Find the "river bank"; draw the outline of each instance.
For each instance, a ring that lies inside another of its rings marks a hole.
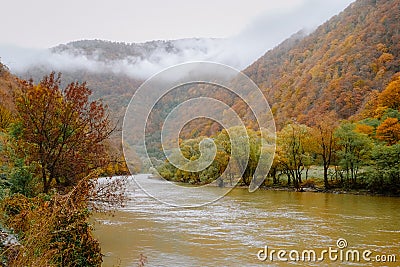
[[[261,185],[258,190],[265,191],[276,191],[299,192],[308,192],[317,193],[340,194],[362,195],[371,196],[379,196],[396,197],[400,197],[400,192],[399,194],[387,193],[388,194],[383,193],[379,193],[373,192],[367,189],[346,189],[337,187],[335,188],[326,189],[322,186],[302,186],[300,190],[299,190],[292,186],[278,185]],[[221,186],[227,188],[238,188],[247,189],[248,187],[244,185],[235,185],[231,186],[229,183]],[[201,186],[204,184],[198,184],[198,185],[186,183],[178,182],[174,183],[180,184],[184,186]],[[149,179],[165,180],[162,177],[155,175],[149,175]],[[213,181],[212,183],[206,184],[206,186],[217,187],[222,187]]]
[[[304,187],[300,190],[297,190],[293,187],[281,186],[283,187],[274,187],[264,186],[259,188],[259,190],[264,190],[268,191],[269,190],[273,191],[304,192],[322,193],[335,194],[347,194],[356,195],[377,196],[399,197],[400,197],[400,195],[398,194],[386,194],[371,192],[370,190],[364,189],[348,189],[334,188],[330,189],[320,188],[314,188]]]

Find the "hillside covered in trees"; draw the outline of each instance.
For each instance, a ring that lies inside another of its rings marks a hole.
[[[308,35],[301,31],[295,34],[260,58],[242,72],[247,75],[259,86],[271,106],[278,130],[284,128],[287,123],[294,122],[311,126],[316,125],[322,116],[328,116],[336,121],[347,119],[354,120],[360,120],[371,116],[370,112],[372,103],[393,79],[400,70],[400,1],[381,1],[359,0],[352,4],[342,12],[332,18]],[[166,113],[178,103],[184,101],[187,96],[195,97],[201,94],[223,101],[233,108],[246,122],[247,126],[255,129],[251,114],[245,102],[223,90],[209,90],[204,86],[193,86],[185,89],[185,94],[178,90],[169,98],[165,96],[162,107],[155,107],[159,114]],[[182,138],[196,138],[203,135],[209,136],[221,130],[221,126],[210,120],[197,120],[184,128],[182,132]],[[152,123],[162,125],[164,115],[152,117]]]
[[[370,98],[377,92],[382,91],[389,82],[394,74],[400,71],[400,11],[400,1],[389,1],[359,0],[352,4],[342,12],[319,27],[309,35],[299,32],[268,52],[243,71],[263,90],[273,110],[278,128],[282,128],[287,122],[294,119],[299,122],[312,125],[317,116],[333,111],[337,119],[346,119],[360,114]],[[193,51],[208,53],[206,44],[218,40],[188,39],[172,41],[154,41],[141,44],[129,44],[96,40],[86,40],[73,42],[52,48],[52,53],[61,54],[66,53],[77,56],[82,55],[91,60],[112,66],[118,60],[124,60],[131,63],[138,62],[151,62],[162,61],[162,56],[169,53],[177,56],[188,51],[188,46],[197,44]],[[85,81],[92,90],[94,98],[102,98],[114,113],[116,118],[121,118],[132,94],[145,79],[135,77],[134,69],[130,74],[119,69],[110,70],[92,67],[94,68],[62,70],[64,82]],[[32,78],[37,81],[50,71],[44,66],[32,66],[18,75],[26,79]],[[231,106],[245,114],[246,106],[238,100]],[[219,128],[212,125],[203,132],[208,133],[210,128]]]
[[[17,87],[16,81],[15,80],[15,76],[12,75],[9,71],[7,67],[5,66],[0,62],[0,106],[7,107],[7,109],[14,110],[13,97],[13,93]]]
[[[295,35],[267,53],[244,71],[263,91],[273,110],[278,127],[282,128],[287,121],[294,119],[301,123],[312,124],[322,115],[332,111],[340,119],[345,119],[359,115],[368,101],[375,93],[383,90],[390,81],[393,75],[400,71],[400,1],[382,0],[360,0],[353,3],[341,13],[320,26],[312,33],[304,38]]]

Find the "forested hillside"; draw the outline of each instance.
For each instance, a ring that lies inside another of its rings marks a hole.
[[[15,76],[11,75],[9,71],[6,66],[4,66],[0,61],[0,105],[4,107],[5,105],[9,108],[13,109],[13,102],[12,98],[13,98],[12,94],[16,87]]]
[[[293,36],[267,53],[244,71],[263,90],[273,110],[278,127],[282,128],[288,120],[296,119],[300,123],[313,124],[316,117],[330,111],[339,119],[349,118],[360,113],[370,98],[378,91],[382,91],[395,73],[400,71],[400,1],[388,1],[361,0],[355,2],[338,15],[332,18],[307,36],[301,32]],[[156,62],[162,60],[162,55],[169,54],[179,55],[191,51],[208,54],[207,47],[214,47],[209,44],[217,40],[188,39],[172,41],[154,41],[141,44],[129,44],[96,40],[77,41],[51,48],[53,53],[66,53],[77,56],[84,55],[87,59],[111,65],[120,59],[130,63],[141,62]],[[114,112],[116,117],[121,117],[131,95],[143,80],[118,70],[93,69],[63,70],[63,80],[67,83],[74,81],[87,81],[88,85],[93,91],[93,98],[103,98]],[[23,73],[17,74],[26,79],[31,77],[38,80],[50,71],[43,66],[33,66]],[[246,107],[241,103],[236,103],[235,108],[243,111]],[[195,44],[197,48],[189,49],[189,46]]]
[[[11,123],[13,119],[15,108],[13,97],[13,94],[17,87],[15,79],[15,76],[11,75],[9,71],[6,66],[4,66],[0,61],[0,130],[8,127]]]
[[[329,114],[330,118],[337,121],[345,119],[359,120],[372,116],[368,110],[375,109],[376,105],[371,104],[377,96],[396,76],[400,69],[400,1],[385,1],[359,0],[352,4],[341,13],[335,16],[308,35],[301,31],[295,34],[273,49],[269,51],[244,71],[260,88],[266,97],[272,109],[277,127],[281,130],[288,122],[294,122],[311,126],[317,124],[321,117]],[[255,126],[249,116],[250,112],[244,102],[228,96],[220,89],[218,92],[212,92],[214,98],[223,99],[238,112],[250,127]],[[183,137],[196,137],[215,133],[221,128],[216,122],[197,121],[195,131],[188,126],[183,132]],[[186,91],[194,96],[200,89],[196,87]],[[174,99],[178,101],[182,94],[177,94]]]
[[[267,53],[244,71],[261,89],[271,105],[277,126],[276,151],[265,185],[293,185],[300,191],[304,185],[313,187],[323,178],[324,188],[364,189],[385,194],[399,194],[400,108],[400,1],[381,1],[359,0],[321,26],[308,36],[298,33]],[[180,148],[188,159],[195,160],[200,157],[199,144],[210,132],[217,145],[218,151],[216,158],[212,165],[200,172],[192,172],[179,170],[167,161],[157,168],[162,176],[175,181],[199,184],[207,183],[218,178],[219,185],[231,184],[234,178],[239,179],[242,184],[249,185],[262,153],[270,154],[256,145],[265,142],[262,132],[258,130],[249,114],[249,107],[242,101],[225,96],[226,101],[247,123],[251,143],[249,164],[240,177],[234,177],[227,165],[228,159],[232,159],[225,129],[221,131],[216,123],[197,123],[198,131],[185,131],[193,136],[184,136]],[[317,166],[322,167],[322,171],[312,174],[310,179],[309,171]],[[240,164],[238,160],[232,168],[240,170]],[[287,177],[284,183],[280,178],[283,174]],[[190,88],[189,92],[195,93],[197,88]],[[227,131],[235,132],[235,127]]]
[[[384,0],[379,1],[371,0],[360,0],[352,4],[341,13],[317,28],[315,32],[304,38],[293,37],[271,50],[244,71],[264,92],[274,112],[277,125],[281,128],[289,119],[295,119],[301,123],[311,124],[323,114],[333,111],[339,119],[349,118],[360,113],[367,101],[375,91],[382,91],[395,73],[400,71],[400,1]]]
[[[66,84],[75,81],[83,82],[84,81],[87,83],[88,87],[92,89],[93,93],[93,99],[97,99],[101,98],[110,108],[113,114],[114,119],[118,120],[123,116],[125,109],[128,104],[130,99],[137,88],[138,88],[142,81],[132,78],[125,74],[105,73],[94,72],[87,70],[71,70],[71,71],[62,71],[63,81]],[[51,71],[45,68],[35,67],[20,75],[19,76],[25,79],[33,78],[36,82]]]

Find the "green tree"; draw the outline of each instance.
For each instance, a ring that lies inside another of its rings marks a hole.
[[[338,153],[339,161],[340,166],[345,170],[346,176],[347,181],[354,185],[357,183],[357,178],[360,168],[366,161],[369,157],[372,146],[372,140],[368,138],[367,134],[360,133],[355,131],[356,125],[348,122],[343,122],[340,126],[335,132],[335,135],[338,140],[339,149]]]
[[[259,165],[259,160],[261,156],[261,153],[269,153],[269,151],[262,151],[261,146],[262,142],[268,142],[262,135],[260,131],[255,131],[251,129],[245,129],[242,127],[237,126],[228,129],[227,131],[229,134],[231,148],[230,158],[233,162],[232,167],[236,173],[242,173],[242,183],[249,187],[251,183],[256,170]],[[261,164],[267,165],[267,161]]]
[[[232,187],[235,177],[236,172],[234,164],[229,164],[229,162],[231,155],[231,144],[227,130],[223,129],[222,131],[216,134],[215,139],[214,139],[217,146],[217,155],[216,159],[219,163],[220,171],[218,171],[222,174],[225,172],[226,177],[221,177],[224,178],[228,178],[229,182],[229,183]]]
[[[376,192],[383,193],[391,193],[398,194],[400,190],[399,186],[400,184],[400,144],[396,144],[391,146],[379,145],[374,148],[371,153],[372,163],[368,173],[367,172],[368,183],[369,189]]]
[[[207,158],[212,155],[211,150],[212,144],[203,144],[203,151],[206,157],[207,162],[213,161],[209,166],[196,172],[188,171],[188,169],[196,169],[197,160],[202,156],[200,152],[200,144],[207,137],[202,137],[182,141],[180,145],[180,150],[176,149],[172,151],[169,157],[171,160],[179,164],[183,168],[177,168],[168,161],[157,169],[159,174],[165,178],[181,182],[185,182],[197,184],[204,184],[218,179],[217,183],[222,186],[226,182],[223,180],[229,178],[229,182],[232,186],[235,179],[241,179],[244,185],[250,185],[257,168],[261,168],[268,167],[272,158],[273,151],[269,149],[260,150],[262,142],[267,142],[260,132],[240,127],[233,127],[226,130],[225,129],[218,133],[212,138],[216,147],[215,158]],[[182,162],[185,160],[179,156],[180,152],[189,162]],[[242,174],[241,178],[234,174]],[[264,162],[259,162],[260,157]],[[183,160],[180,163],[179,159]]]
[[[290,123],[285,126],[278,134],[277,143],[277,152],[280,158],[280,164],[283,165],[288,175],[288,183],[290,186],[290,178],[292,179],[295,187],[299,189],[302,182],[302,173],[305,168],[307,164],[310,164],[310,155],[312,152],[312,140],[310,134],[310,130],[307,126],[299,124],[294,123]]]
[[[9,127],[8,132],[0,132],[0,158],[2,162],[0,169],[0,173],[2,177],[1,185],[2,185],[4,195],[19,193],[31,198],[37,194],[36,181],[34,173],[35,169],[35,164],[28,162],[25,148],[26,144],[22,140],[18,140],[16,135],[18,135],[20,124],[16,123]]]
[[[283,154],[280,146],[276,146],[274,157],[269,172],[269,176],[272,177],[273,183],[275,185],[279,183],[279,176],[277,176],[277,175],[279,171],[284,172],[286,171],[284,161],[286,158]],[[290,176],[289,179],[290,181]]]

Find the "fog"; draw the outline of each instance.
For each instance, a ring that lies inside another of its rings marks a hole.
[[[167,67],[189,61],[211,61],[226,64],[240,70],[244,69],[270,49],[300,30],[310,32],[325,21],[342,10],[351,0],[341,0],[334,3],[324,1],[310,0],[290,10],[276,10],[260,16],[244,27],[240,33],[229,38],[223,39],[184,39],[172,41],[174,49],[171,53],[164,44],[151,49],[141,56],[127,55],[122,59],[103,61],[101,57],[103,51],[99,50],[89,55],[77,49],[70,49],[62,52],[54,53],[49,49],[36,49],[0,44],[0,60],[9,67],[11,71],[17,74],[22,73],[31,68],[40,66],[45,69],[58,71],[87,70],[93,72],[106,72],[123,73],[135,78],[145,79]]]

